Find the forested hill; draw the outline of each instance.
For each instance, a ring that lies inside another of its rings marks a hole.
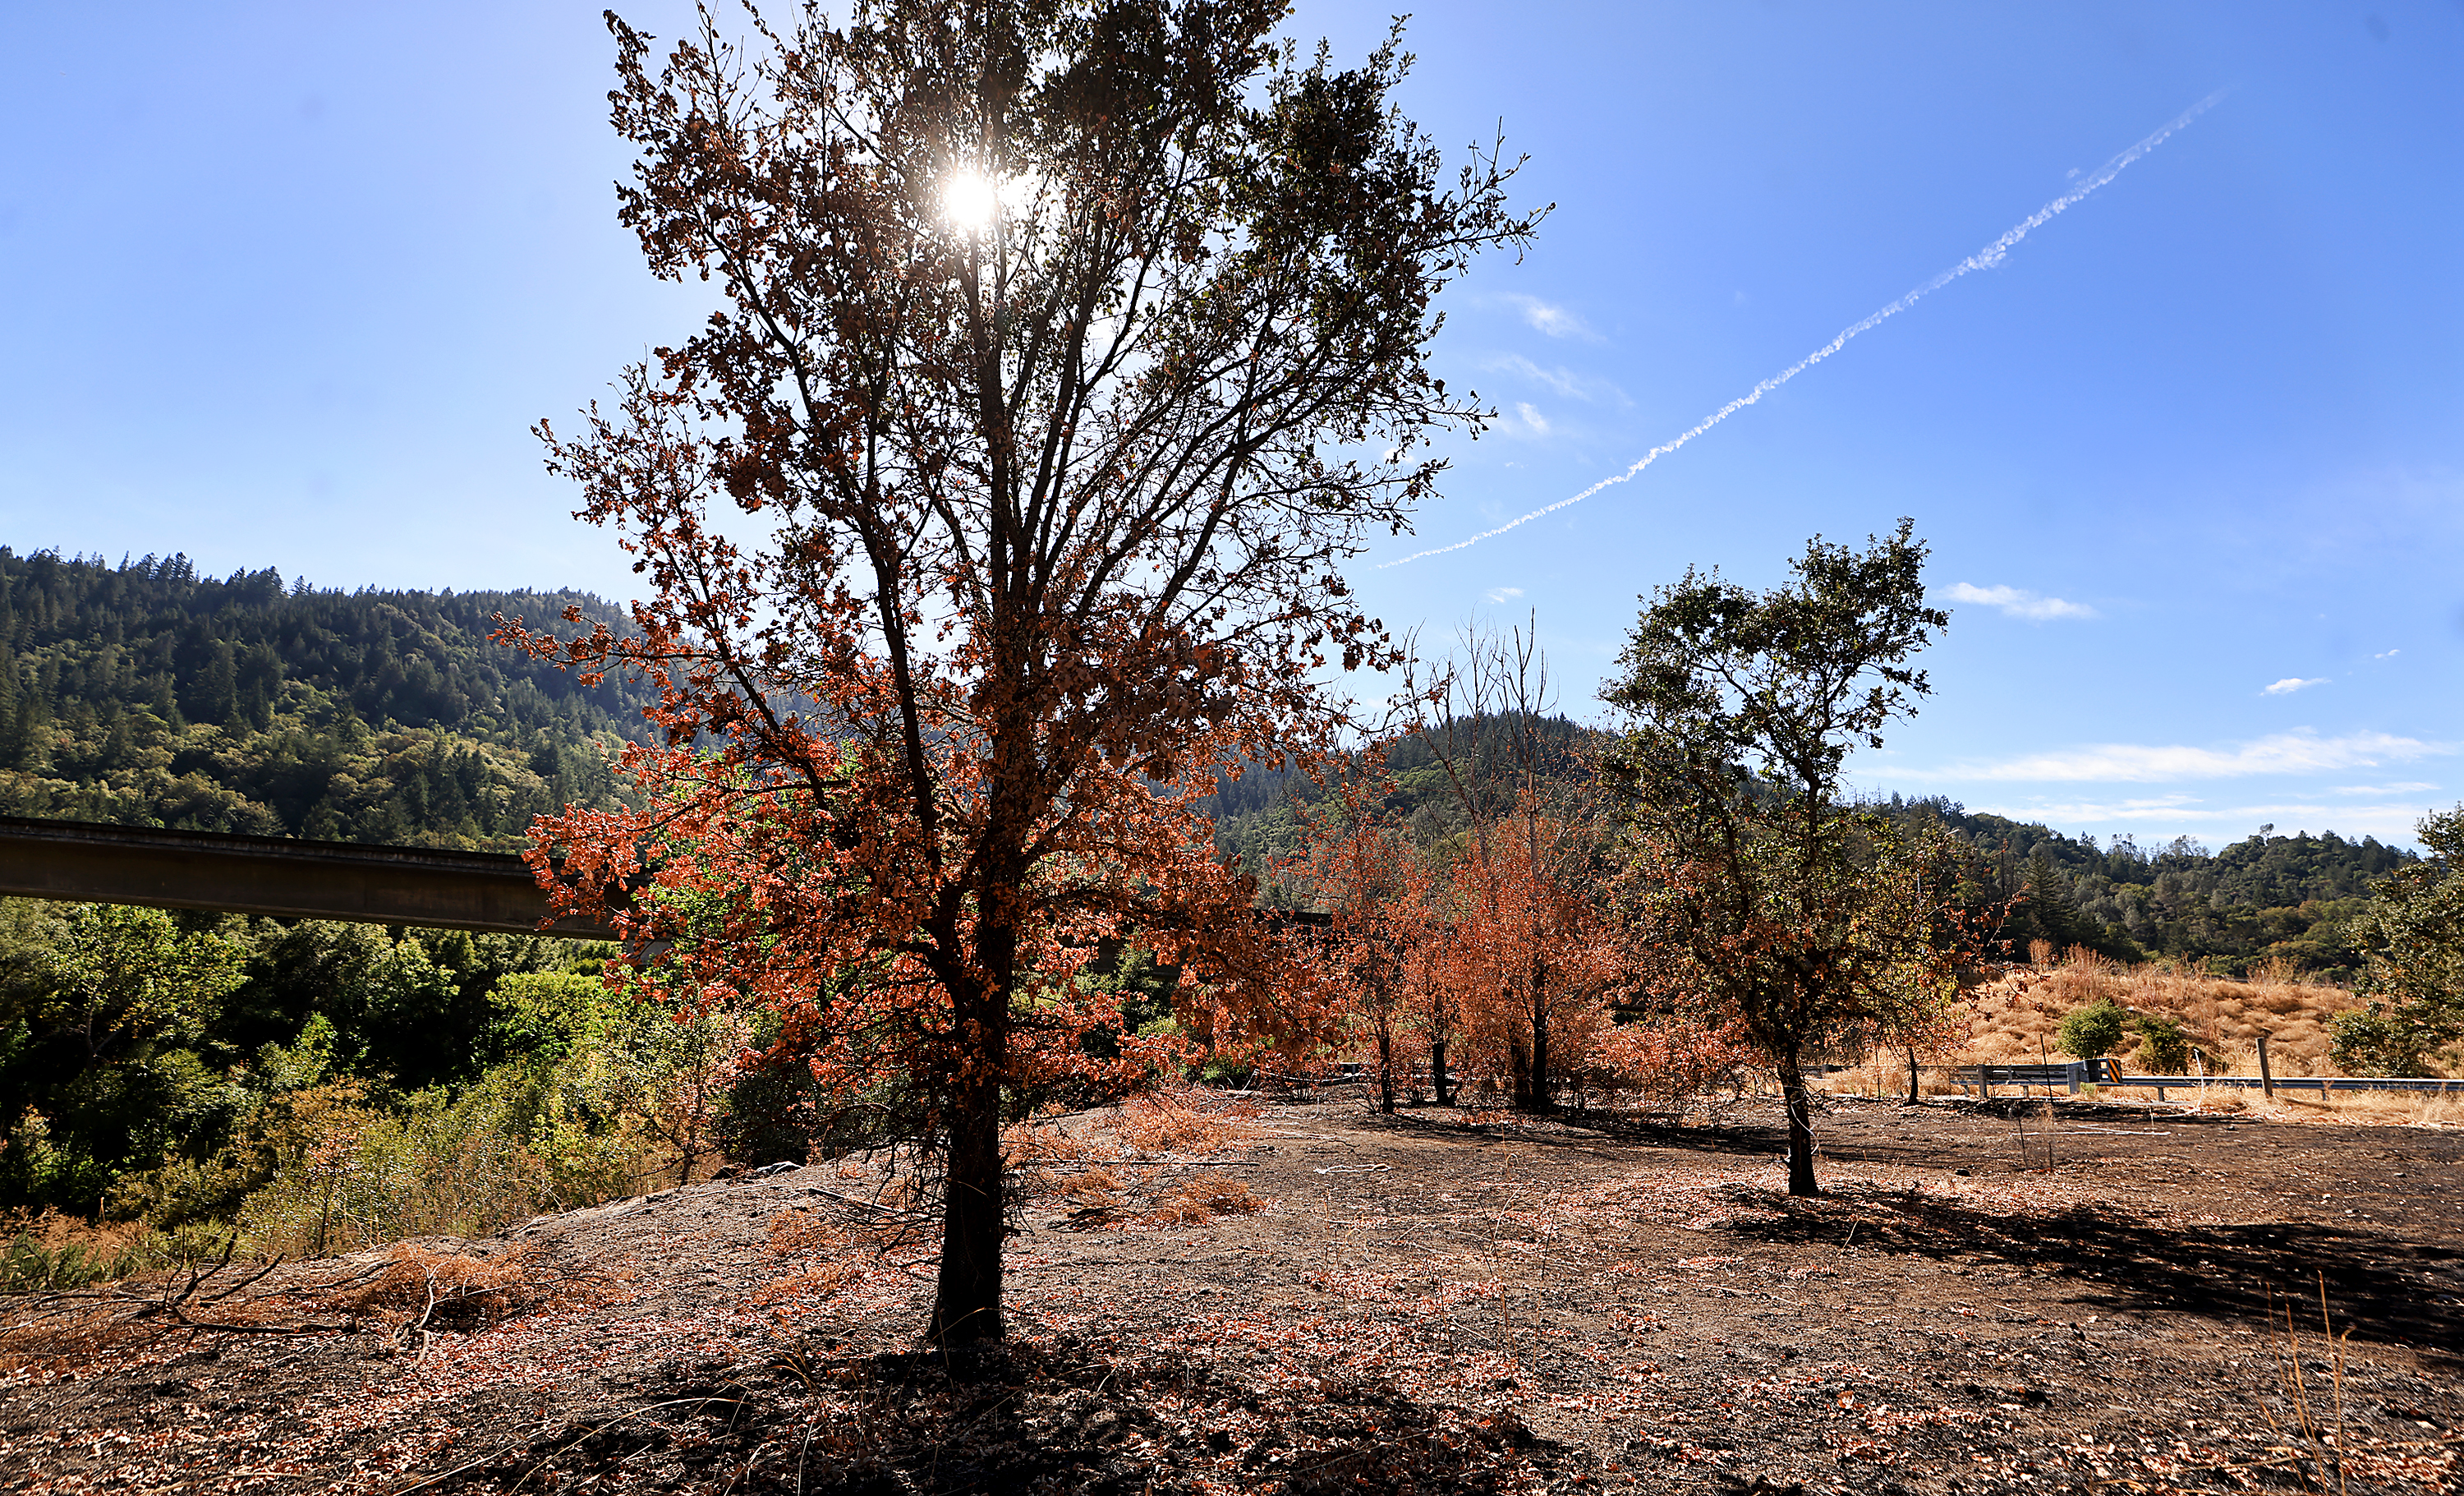
[[[605,757],[620,737],[640,731],[642,688],[610,681],[595,688],[490,640],[494,614],[551,621],[568,605],[622,628],[620,608],[588,593],[319,590],[269,570],[202,578],[185,555],[121,562],[45,552],[21,557],[0,546],[0,813],[351,841],[512,849],[534,814],[571,802],[605,803],[612,792]]]
[[[2270,827],[2214,852],[2185,836],[2152,849],[2120,837],[2101,847],[2093,837],[2070,837],[2037,825],[1968,810],[1940,798],[1904,802],[1894,796],[1888,807],[1898,816],[1933,816],[1981,855],[2003,893],[2029,893],[2005,935],[2022,944],[2029,938],[2047,938],[2058,947],[2082,943],[2126,960],[2152,955],[2188,957],[2238,976],[2257,961],[2279,960],[2313,974],[2343,978],[2360,965],[2343,926],[2366,902],[2372,881],[2417,860],[2417,854],[2366,838],[2352,842],[2332,832],[2273,835]]]
[[[1417,841],[1430,844],[1467,828],[1472,803],[1497,815],[1510,810],[1522,781],[1519,769],[1528,761],[1550,783],[1577,788],[1591,781],[1590,754],[1606,743],[1607,735],[1560,715],[1532,716],[1500,714],[1402,737],[1389,746],[1385,762],[1393,784],[1383,803],[1387,812],[1410,826]],[[1238,778],[1219,776],[1217,792],[1201,804],[1214,823],[1218,853],[1260,870],[1299,850],[1301,814],[1323,796],[1320,788],[1296,771],[1247,764]]]

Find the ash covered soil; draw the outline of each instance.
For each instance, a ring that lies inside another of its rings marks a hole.
[[[1433,1108],[1380,1118],[1354,1100],[1259,1106],[1249,1119],[1211,1117],[1203,1140],[1141,1152],[1086,1113],[1042,1131],[1010,1258],[1008,1346],[947,1358],[919,1353],[931,1245],[851,1162],[709,1183],[542,1220],[487,1242],[425,1242],[352,1258],[221,1272],[6,1305],[8,1370],[0,1378],[0,1474],[32,1491],[1348,1492],[1353,1491],[2458,1491],[2464,1478],[2464,1134],[2419,1129],[2300,1126],[2086,1104],[1834,1101],[1823,1118],[1825,1199],[1782,1194],[1775,1111],[1749,1103],[1685,1123],[1591,1116],[1541,1123]]]

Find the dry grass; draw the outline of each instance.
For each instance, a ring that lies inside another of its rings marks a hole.
[[[141,1223],[92,1222],[48,1211],[36,1217],[0,1218],[0,1233],[8,1242],[0,1250],[0,1294],[74,1288],[163,1265],[156,1235]]]
[[[1259,1136],[1261,1109],[1252,1101],[1179,1089],[1135,1097],[1094,1124],[1138,1154],[1209,1155],[1228,1150]]]
[[[2409,1126],[2442,1128],[2464,1126],[2464,1096],[2398,1091],[2299,1092],[2280,1090],[2271,1103],[2256,1089],[2226,1088],[2208,1089],[2189,1086],[2167,1089],[2167,1103],[2205,1112],[2243,1113],[2272,1122],[2364,1126]],[[2099,1092],[2101,1100],[2152,1103],[2158,1097],[2151,1088],[2107,1089]]]
[[[2333,1073],[2328,1065],[2329,1023],[2337,1014],[2362,1006],[2364,1001],[2343,988],[2300,983],[2279,967],[2241,981],[2186,973],[2162,966],[2121,967],[2082,952],[2057,967],[2015,967],[1969,993],[1972,1016],[1967,1044],[1946,1059],[1953,1063],[2025,1063],[2061,1056],[2056,1043],[2060,1023],[2076,1008],[2105,998],[2136,1013],[2174,1020],[2202,1053],[2211,1073],[2255,1075],[2256,1041],[2262,1033],[2269,1038],[2271,1067],[2277,1074],[2306,1076]]]
[[[2190,1072],[2247,1078],[2258,1075],[2257,1040],[2267,1036],[2271,1069],[2279,1079],[2341,1075],[2329,1060],[2330,1025],[2338,1014],[2364,1006],[2364,1000],[2343,988],[2302,982],[2285,962],[2263,963],[2244,981],[2179,971],[2168,963],[2128,968],[2077,949],[2066,961],[2008,968],[1968,992],[1969,1027],[1966,1041],[1948,1052],[1930,1057],[1921,1070],[1921,1094],[1960,1093],[1949,1067],[1978,1064],[2025,1064],[2066,1059],[2057,1044],[2061,1022],[2078,1007],[2107,999],[2136,1014],[2171,1019],[2198,1052]],[[2281,1093],[2271,1107],[2255,1089],[2219,1088],[2196,1091],[2170,1088],[2166,1099],[2210,1111],[2249,1111],[2275,1119],[2432,1126],[2464,1125],[2464,1098],[2406,1092]],[[1900,1056],[1883,1052],[1825,1081],[1828,1089],[1885,1097],[1906,1094],[1906,1064]],[[2110,1100],[2155,1101],[2152,1088],[2101,1091]],[[2120,1057],[2126,1070],[2142,1068],[2134,1035]]]
[[[528,1244],[489,1251],[470,1243],[430,1239],[337,1260],[287,1265],[279,1259],[232,1262],[230,1257],[76,1289],[26,1295],[11,1302],[0,1331],[0,1371],[36,1364],[63,1365],[116,1346],[142,1345],[167,1335],[315,1336],[347,1332],[362,1318],[396,1328],[406,1347],[423,1352],[439,1332],[482,1331],[529,1309],[570,1299],[596,1276],[548,1271]]]
[[[1154,1208],[1138,1218],[1138,1223],[1161,1225],[1202,1223],[1221,1216],[1250,1214],[1264,1209],[1268,1202],[1239,1180],[1191,1179],[1158,1199]]]
[[[813,1258],[781,1276],[770,1280],[755,1289],[750,1299],[756,1306],[770,1306],[787,1301],[835,1295],[855,1280],[863,1270],[856,1249],[860,1243],[860,1234],[809,1210],[782,1210],[768,1221],[767,1252],[780,1259]]]
[[[1052,1123],[1012,1123],[1002,1130],[1003,1159],[1013,1169],[1081,1161],[1104,1152],[1085,1137],[1076,1135]]]
[[[388,1248],[380,1271],[346,1296],[349,1308],[384,1322],[407,1327],[414,1334],[430,1327],[442,1314],[461,1330],[493,1324],[545,1299],[553,1290],[538,1274],[531,1247],[517,1246],[488,1257],[428,1247],[407,1241]]]
[[[807,1210],[787,1210],[774,1216],[769,1223],[767,1250],[775,1256],[783,1258],[813,1250],[832,1251],[847,1245],[852,1239],[848,1231],[816,1212]]]
[[[1053,1177],[1047,1181],[1050,1189],[1081,1206],[1102,1207],[1114,1204],[1123,1186],[1123,1179],[1113,1171],[1099,1166],[1073,1175]]]
[[[861,1275],[860,1264],[847,1258],[832,1258],[810,1263],[791,1272],[764,1283],[753,1290],[749,1300],[756,1306],[767,1307],[793,1300],[829,1297],[840,1292]]]

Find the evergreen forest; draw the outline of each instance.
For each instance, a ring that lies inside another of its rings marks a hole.
[[[603,803],[615,792],[606,762],[622,736],[640,730],[643,691],[611,680],[595,687],[491,641],[495,614],[541,621],[570,606],[619,628],[622,610],[587,593],[322,590],[271,569],[204,578],[185,555],[107,563],[104,559],[0,551],[0,814],[342,841],[514,850],[534,814],[569,803]]]

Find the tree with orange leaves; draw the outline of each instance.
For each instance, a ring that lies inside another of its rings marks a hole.
[[[1600,1001],[1622,979],[1616,936],[1602,901],[1608,843],[1600,833],[1569,724],[1555,718],[1548,668],[1531,627],[1498,634],[1467,629],[1461,651],[1436,681],[1410,693],[1424,716],[1415,734],[1449,783],[1468,824],[1446,869],[1444,901],[1449,938],[1430,968],[1478,1061],[1506,1083],[1518,1109],[1550,1111],[1563,1061],[1604,1018]]]
[[[679,1004],[751,1002],[777,1011],[838,1107],[878,1107],[937,1156],[943,1241],[929,1337],[946,1346],[1001,1335],[1002,1119],[1027,1088],[1093,1065],[1077,1039],[1105,1016],[1071,979],[1086,951],[1128,930],[1207,980],[1219,1024],[1289,1029],[1247,882],[1219,865],[1192,805],[1221,764],[1319,749],[1341,725],[1323,671],[1389,663],[1395,650],[1340,574],[1375,527],[1397,529],[1443,467],[1424,450],[1435,431],[1485,419],[1426,369],[1433,298],[1483,248],[1525,242],[1538,219],[1505,208],[1511,165],[1479,155],[1454,183],[1388,98],[1406,62],[1393,39],[1355,70],[1298,60],[1275,41],[1281,0],[1062,0],[1033,7],[869,0],[836,23],[814,5],[737,43],[711,20],[656,65],[649,37],[610,16],[620,51],[613,122],[640,153],[620,209],[657,275],[713,281],[726,303],[693,337],[627,372],[620,406],[570,438],[542,427],[553,468],[583,485],[588,520],[620,531],[651,587],[629,634],[505,630],[586,674],[637,670],[656,684],[658,742],[627,753],[643,808],[549,818],[534,855],[563,854],[561,907],[603,910],[629,881],[651,883],[617,919]]]
[[[1618,985],[1624,969],[1617,935],[1599,897],[1606,872],[1601,840],[1586,826],[1551,813],[1528,790],[1509,814],[1477,828],[1450,873],[1454,947],[1450,969],[1470,1043],[1493,1073],[1501,1076],[1517,1110],[1545,1112],[1554,1110],[1556,1084],[1605,1020],[1604,999]]]
[[[1379,782],[1339,784],[1334,806],[1310,821],[1306,851],[1293,867],[1329,917],[1329,927],[1318,943],[1317,967],[1332,997],[1334,1008],[1375,1058],[1380,1111],[1394,1113],[1398,1082],[1411,1068],[1407,1033],[1415,972],[1425,965],[1429,946],[1442,935],[1432,908],[1433,880],[1430,863],[1402,827],[1387,823],[1378,813]]]

